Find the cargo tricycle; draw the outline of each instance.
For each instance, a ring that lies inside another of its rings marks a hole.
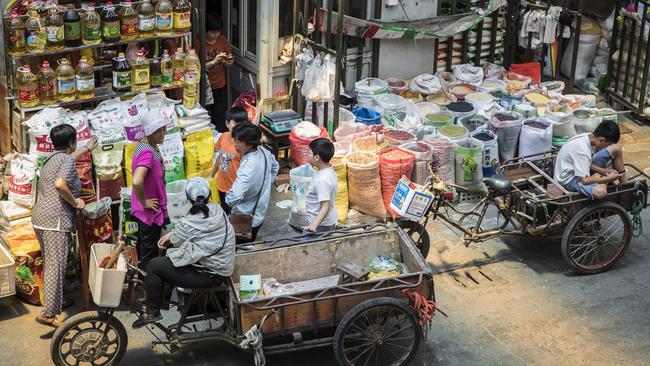
[[[155,338],[151,346],[162,346],[173,352],[187,344],[197,342],[225,342],[253,353],[256,364],[264,364],[264,355],[332,346],[336,361],[341,365],[407,365],[413,360],[425,337],[425,331],[435,312],[434,289],[431,271],[409,237],[396,225],[377,224],[372,226],[356,227],[319,234],[309,238],[293,238],[238,246],[234,273],[224,285],[207,289],[176,289],[177,299],[169,306],[177,311],[177,320],[168,325],[159,322],[146,326]],[[114,315],[120,298],[114,306],[75,315],[65,321],[63,326],[57,329],[51,343],[51,357],[56,365],[114,365],[119,363],[127,350],[127,333],[125,327]],[[247,300],[238,289],[241,275],[260,275],[261,279],[274,279],[285,286],[279,292],[261,293]],[[374,277],[368,273],[368,264],[378,256],[387,256],[401,262],[402,272],[381,278]],[[122,269],[129,268],[119,287],[120,296],[125,283],[143,284],[138,278],[139,270],[122,258]],[[107,303],[106,294],[93,289],[93,300],[101,306]],[[91,272],[97,256],[92,254],[95,246],[113,246],[109,244],[95,244],[91,248]]]
[[[561,248],[564,259],[572,269],[579,273],[590,274],[608,270],[623,256],[633,236],[638,235],[641,228],[640,212],[647,207],[648,180],[649,176],[633,165],[625,163],[628,180],[622,184],[609,184],[607,197],[602,200],[593,200],[577,192],[569,192],[552,178],[556,154],[551,152],[539,156],[513,159],[499,168],[496,175],[483,179],[487,193],[469,191],[464,187],[440,182],[432,171],[425,185],[433,196],[431,205],[420,220],[402,220],[397,222],[411,237],[426,258],[431,243],[425,227],[429,220],[438,219],[458,232],[465,245],[480,242],[506,234],[517,234],[527,236],[546,236],[562,232]],[[462,209],[460,203],[470,204],[470,209]]]

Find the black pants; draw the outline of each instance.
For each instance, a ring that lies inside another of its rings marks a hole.
[[[217,131],[223,133],[228,131],[228,130],[225,124],[225,115],[228,108],[228,103],[227,86],[219,89],[212,89],[214,103],[208,106],[208,110],[211,118],[211,122],[215,127]]]
[[[226,192],[223,192],[219,191],[219,194],[220,204],[222,208],[227,215],[230,215],[231,211],[229,206],[226,204],[225,200],[226,196]]]
[[[150,225],[147,225],[138,219],[133,217],[138,226],[137,237],[137,243],[136,247],[139,261],[139,268],[144,269],[146,268],[148,262],[159,255],[159,249],[157,244],[161,236],[162,227],[154,224]]]
[[[146,268],[147,274],[144,280],[147,298],[147,304],[151,311],[155,313],[160,312],[160,305],[163,300],[163,291],[165,282],[171,285],[187,288],[207,288],[217,286],[224,282],[224,278],[220,276],[200,272],[191,266],[175,267],[168,257],[158,257],[151,260]]]
[[[250,240],[243,240],[237,239],[235,243],[240,244],[252,242],[256,241],[257,235],[263,223],[261,223],[261,224],[255,227],[252,227],[252,236]]]

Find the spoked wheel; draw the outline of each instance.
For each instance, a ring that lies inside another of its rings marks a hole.
[[[394,298],[381,297],[364,301],[348,312],[338,325],[334,338],[334,354],[339,365],[346,366],[369,365],[392,366],[407,365],[416,354],[422,341],[422,331],[408,303]]]
[[[416,246],[422,255],[425,260],[430,249],[430,240],[429,235],[425,227],[421,224],[419,222],[407,220],[402,220],[397,223],[414,242]]]
[[[80,313],[66,320],[63,325],[57,329],[51,342],[51,357],[55,365],[60,366],[85,365],[102,366],[117,365],[124,355],[128,342],[126,330],[120,321],[111,315],[95,311]]]
[[[600,202],[582,209],[571,219],[564,232],[562,240],[562,252],[565,259],[570,266],[579,273],[592,274],[608,270],[622,257],[631,240],[631,221],[627,212],[617,204],[609,202]]]

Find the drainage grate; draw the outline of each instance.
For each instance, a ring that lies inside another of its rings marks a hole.
[[[488,268],[480,267],[467,267],[439,274],[436,276],[445,281],[451,287],[460,290],[479,290],[485,288],[490,288],[503,285],[509,282],[499,275],[493,267]]]

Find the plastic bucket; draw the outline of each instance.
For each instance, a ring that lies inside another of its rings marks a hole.
[[[101,262],[106,256],[111,256],[114,249],[114,244],[97,243],[92,245],[90,250],[89,285],[93,299],[96,305],[102,307],[115,307],[119,306],[122,294],[125,279],[127,271],[126,260],[122,252],[119,256],[116,269],[108,269],[99,267]]]
[[[381,125],[381,113],[369,108],[361,107],[363,108],[357,108],[352,111],[355,117],[355,121],[367,125]]]

